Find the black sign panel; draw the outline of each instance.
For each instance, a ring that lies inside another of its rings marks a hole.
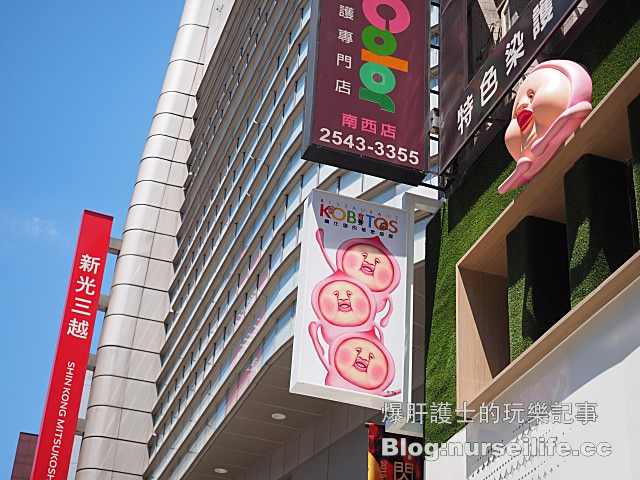
[[[580,0],[533,0],[526,7],[519,18],[492,52],[486,61],[455,101],[443,105],[443,125],[440,136],[440,156],[439,173],[443,173],[454,158],[479,128],[496,106],[513,87],[540,52],[548,40],[563,24]],[[448,77],[448,69],[443,69],[442,91],[446,90],[450,82],[455,85],[457,79]],[[443,41],[442,57],[451,56],[459,58],[464,51],[449,51]],[[459,1],[457,6],[449,4],[449,8],[462,8]],[[445,98],[455,98],[449,91]]]

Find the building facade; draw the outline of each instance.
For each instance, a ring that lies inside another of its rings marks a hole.
[[[16,449],[11,476],[11,480],[27,480],[30,478],[37,445],[38,435],[22,432],[20,432]]]
[[[405,194],[413,194],[422,208],[416,213],[415,258],[414,388],[418,398],[423,398],[424,332],[423,321],[424,235],[427,222],[439,206],[437,192],[304,161],[301,157],[302,120],[311,7],[309,1],[188,1],[185,6],[167,73],[136,180],[101,335],[76,478],[124,479],[205,478],[353,478],[366,475],[367,421],[380,420],[380,412],[289,393],[289,377],[297,279],[305,273],[299,271],[300,232],[304,199],[315,188],[402,208]]]
[[[449,407],[454,413],[448,422],[425,420],[424,438],[427,442],[510,441],[530,434],[527,422],[490,428],[467,421],[475,417],[462,409],[488,403],[601,404],[601,414],[610,420],[621,409],[628,414],[637,388],[631,377],[638,364],[637,290],[638,264],[637,192],[640,181],[637,140],[639,80],[638,13],[633,0],[580,2],[559,36],[553,39],[536,61],[553,54],[585,64],[593,77],[595,111],[549,167],[527,187],[502,197],[496,188],[514,168],[502,141],[506,124],[502,104],[446,171],[447,201],[439,212],[438,192],[305,161],[300,155],[311,9],[310,0],[187,0],[133,191],[96,358],[76,478],[120,480],[172,478],[258,480],[362,478],[367,474],[365,422],[382,422],[379,411],[289,393],[293,325],[298,281],[303,202],[313,188],[396,207],[417,204],[414,245],[413,340],[412,402]],[[528,2],[431,2],[429,83],[431,116],[430,169],[437,159],[437,137],[448,119],[443,113],[452,58],[463,59],[465,78],[482,67],[493,46],[507,35]],[[476,455],[461,455],[428,462],[427,475],[449,478],[537,478],[538,473],[557,478],[612,468],[603,456],[598,463],[542,463],[544,459],[514,464]],[[588,430],[546,430],[538,436],[578,435],[611,436],[622,478],[633,478],[640,468],[622,444],[639,445],[624,424],[613,430],[590,422]],[[471,39],[467,50],[447,55],[447,28],[447,13],[464,3]],[[548,314],[549,296],[567,296],[562,307]],[[606,157],[615,164],[592,161],[581,171],[585,154]],[[611,211],[626,212],[619,224],[612,223]],[[601,202],[602,178],[612,193]],[[563,274],[568,280],[561,285],[554,283]]]
[[[583,66],[592,77],[592,111],[541,172],[526,185],[502,196],[497,189],[514,170],[515,163],[504,144],[505,128],[512,117],[513,94],[494,109],[452,163],[448,173],[465,176],[455,180],[444,207],[427,228],[427,322],[426,404],[448,405],[459,415],[439,417],[425,425],[425,441],[444,448],[435,450],[426,468],[427,477],[450,479],[477,479],[598,478],[607,475],[617,478],[636,478],[640,465],[632,451],[640,444],[632,410],[637,384],[631,372],[637,370],[640,350],[637,296],[640,276],[638,248],[638,97],[640,93],[640,14],[634,1],[530,2],[450,0],[442,3],[441,104],[448,135],[462,135],[463,127],[456,131],[457,97],[463,93],[478,103],[482,98],[473,91],[474,79],[497,65],[499,70],[509,56],[498,43],[524,37],[521,59],[536,46],[528,39],[540,38],[540,12],[546,7],[545,22],[558,21],[558,29],[531,62],[518,65],[527,70],[549,59],[568,59]],[[514,455],[481,447],[495,443],[515,446]],[[463,35],[451,25],[454,20],[471,32]],[[485,41],[477,43],[472,31],[484,31]],[[563,443],[564,453],[548,448],[553,443]],[[536,92],[531,90],[532,103],[535,110]],[[524,445],[537,447],[525,454]],[[493,47],[505,56],[495,57]]]

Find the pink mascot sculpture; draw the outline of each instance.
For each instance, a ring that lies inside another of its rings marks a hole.
[[[574,133],[592,109],[591,103],[592,83],[589,75],[584,68],[573,62],[565,60],[550,60],[542,63],[535,67],[518,89],[512,112],[512,118],[505,135],[505,143],[510,154],[517,161],[515,171],[499,186],[498,191],[503,194],[530,181],[549,161],[570,135]]]

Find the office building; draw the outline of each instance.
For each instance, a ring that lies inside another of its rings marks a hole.
[[[30,477],[37,443],[38,435],[22,432],[20,432],[11,475],[11,480],[28,480]]]
[[[76,478],[164,478],[351,478],[366,475],[367,422],[379,417],[381,412],[288,393],[296,286],[299,278],[299,234],[304,200],[313,187],[400,208],[406,191],[425,198],[430,211],[418,211],[416,227],[416,294],[414,342],[414,384],[418,398],[422,398],[424,354],[423,326],[424,230],[428,219],[438,206],[437,192],[301,160],[301,136],[311,7],[309,1],[188,1],[185,6],[160,98],[140,164],[124,231],[100,341]]]

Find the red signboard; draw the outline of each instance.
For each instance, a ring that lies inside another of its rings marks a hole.
[[[40,432],[31,480],[66,480],[74,439],[95,319],[98,307],[101,286],[110,237],[112,217],[94,212],[85,211],[82,219],[63,316]]]
[[[386,433],[383,426],[373,424],[369,424],[368,472],[368,480],[423,480],[424,476],[423,454],[412,455],[413,446],[422,447],[421,442],[417,444],[418,438]],[[414,443],[411,448],[406,447]]]
[[[443,126],[440,137],[439,173],[444,173],[456,156],[480,128],[499,103],[513,88],[545,46],[574,10],[580,0],[533,0],[520,11],[517,19],[502,39],[493,49],[487,59],[468,83],[464,82],[465,76],[460,74],[466,69],[468,36],[472,33],[463,27],[472,0],[451,0],[447,5],[442,5],[442,22],[449,26],[443,34],[442,47],[442,82],[440,106],[443,116]]]
[[[303,158],[393,180],[418,185],[425,176],[425,88],[426,2],[422,0],[313,0],[312,34],[305,111],[303,142]]]

